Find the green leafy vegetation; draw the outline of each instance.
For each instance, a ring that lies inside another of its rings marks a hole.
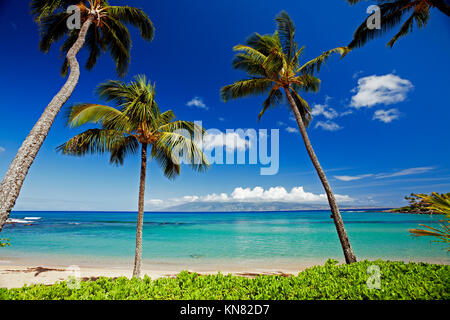
[[[194,300],[209,299],[228,300],[232,299],[271,300],[336,299],[349,299],[356,300],[365,299],[405,299],[410,300],[439,299],[446,300],[450,298],[450,266],[419,263],[409,263],[385,261],[365,261],[347,265],[336,265],[336,261],[330,260],[323,266],[318,266],[307,269],[296,276],[287,277],[281,276],[258,276],[252,279],[244,277],[218,274],[204,276],[184,271],[175,278],[162,278],[153,281],[147,276],[142,279],[134,278],[130,280],[124,277],[115,279],[101,278],[95,281],[82,282],[79,289],[71,289],[66,282],[61,282],[52,286],[38,285],[16,289],[0,289],[0,299],[46,299],[54,300],[65,299],[120,300],[124,299],[143,300],[151,299],[162,300]],[[367,283],[374,274],[368,274],[368,268],[374,265],[380,268],[380,289],[369,289]]]

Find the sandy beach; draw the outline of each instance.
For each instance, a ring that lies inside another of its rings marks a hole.
[[[75,277],[83,281],[90,280],[94,280],[99,277],[124,277],[131,278],[132,274],[133,266],[115,265],[108,266],[92,265],[72,265],[70,266],[59,263],[42,263],[34,261],[25,262],[21,260],[9,260],[5,261],[0,259],[0,288],[19,288],[25,285],[40,284],[49,285]],[[282,264],[278,267],[269,264],[265,266],[259,266],[249,263],[241,265],[222,264],[219,268],[217,265],[205,264],[185,264],[185,265],[165,263],[159,264],[150,264],[143,264],[142,273],[149,276],[153,279],[157,279],[163,277],[174,277],[180,272],[184,270],[201,274],[216,274],[220,272],[223,274],[231,274],[240,276],[253,277],[257,275],[295,275],[315,264],[307,263],[299,265],[297,264]]]

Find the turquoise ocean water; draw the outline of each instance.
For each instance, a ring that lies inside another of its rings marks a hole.
[[[263,263],[275,263],[281,261],[296,263],[322,261],[331,258],[343,261],[342,252],[329,211],[306,211],[298,212],[195,213],[146,213],[145,218],[143,238],[143,259],[161,263],[178,261],[183,263],[225,261],[229,263],[247,261],[259,261]],[[136,213],[126,212],[14,212],[10,217],[19,223],[8,225],[0,235],[0,238],[10,238],[11,247],[0,248],[0,260],[17,259],[31,259],[67,261],[67,263],[93,263],[104,260],[127,263],[133,262],[136,226]],[[430,238],[414,238],[408,233],[408,229],[415,228],[420,224],[437,225],[439,218],[426,215],[396,214],[376,212],[348,211],[342,214],[354,251],[359,259],[382,259],[438,262],[450,263],[445,244],[431,243]]]

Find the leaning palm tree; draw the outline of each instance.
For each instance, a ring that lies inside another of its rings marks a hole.
[[[383,35],[401,23],[404,16],[410,13],[412,14],[404,21],[397,34],[388,42],[387,46],[393,47],[399,38],[406,35],[413,30],[414,21],[420,29],[425,27],[429,19],[431,9],[435,8],[450,17],[450,7],[445,0],[376,0],[377,5],[380,9],[381,19],[381,29],[370,29],[367,24],[369,17],[358,27],[354,34],[352,42],[347,46],[351,49],[361,47],[370,40]],[[364,0],[347,0],[352,6]]]
[[[356,258],[351,247],[337,203],[329,183],[312,147],[306,129],[311,119],[309,104],[300,96],[299,91],[318,91],[320,80],[314,76],[315,72],[319,71],[321,66],[329,57],[333,53],[343,54],[348,52],[348,48],[340,47],[327,51],[318,57],[302,65],[299,62],[304,48],[299,48],[294,40],[295,30],[294,24],[286,12],[282,12],[276,17],[277,29],[273,35],[262,35],[255,33],[247,39],[246,45],[236,45],[233,50],[238,52],[235,57],[233,63],[234,68],[245,71],[251,78],[238,81],[221,89],[221,96],[224,101],[268,92],[268,98],[264,101],[262,110],[259,116],[259,120],[269,108],[277,105],[282,101],[284,93],[294,114],[308,153],[326,192],[334,221],[344,254],[347,263],[355,262]]]
[[[70,97],[78,82],[80,74],[80,68],[76,56],[85,43],[89,54],[86,64],[88,70],[92,69],[103,52],[109,52],[115,62],[117,73],[121,76],[126,74],[130,59],[131,39],[125,24],[134,25],[139,29],[143,38],[147,40],[153,40],[154,30],[152,22],[142,10],[126,6],[110,6],[106,0],[91,0],[87,1],[73,0],[32,0],[31,5],[31,11],[40,27],[40,50],[46,53],[50,50],[52,44],[66,37],[61,49],[62,55],[66,55],[61,73],[66,76],[70,67],[70,72],[66,82],[46,108],[19,149],[6,174],[0,186],[0,231],[1,231],[19,195],[23,183],[29,170],[43,143],[55,119],[61,108]],[[76,5],[79,9],[81,21],[81,29],[68,30],[67,22],[73,14],[65,11],[69,5]]]
[[[201,149],[196,143],[194,137],[201,137],[205,131],[202,127],[189,121],[174,121],[175,115],[171,110],[161,113],[155,100],[155,86],[146,80],[146,76],[137,76],[134,81],[128,84],[118,81],[110,81],[100,85],[97,90],[98,95],[106,101],[115,103],[118,108],[95,104],[81,104],[75,105],[71,108],[68,122],[71,127],[78,127],[87,123],[98,123],[102,128],[90,129],[75,136],[60,146],[58,150],[67,155],[81,156],[94,153],[110,153],[110,163],[122,165],[125,157],[136,153],[141,145],[141,163],[136,240],[136,249],[133,276],[140,277],[141,273],[142,247],[142,237],[144,210],[144,197],[148,147],[151,147],[151,159],[155,159],[160,165],[166,177],[172,179],[179,175],[181,163],[188,163],[195,171],[203,171],[209,167],[209,163]]]

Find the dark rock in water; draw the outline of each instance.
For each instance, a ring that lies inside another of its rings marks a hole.
[[[196,259],[198,259],[202,257],[202,255],[191,254],[190,257]]]

